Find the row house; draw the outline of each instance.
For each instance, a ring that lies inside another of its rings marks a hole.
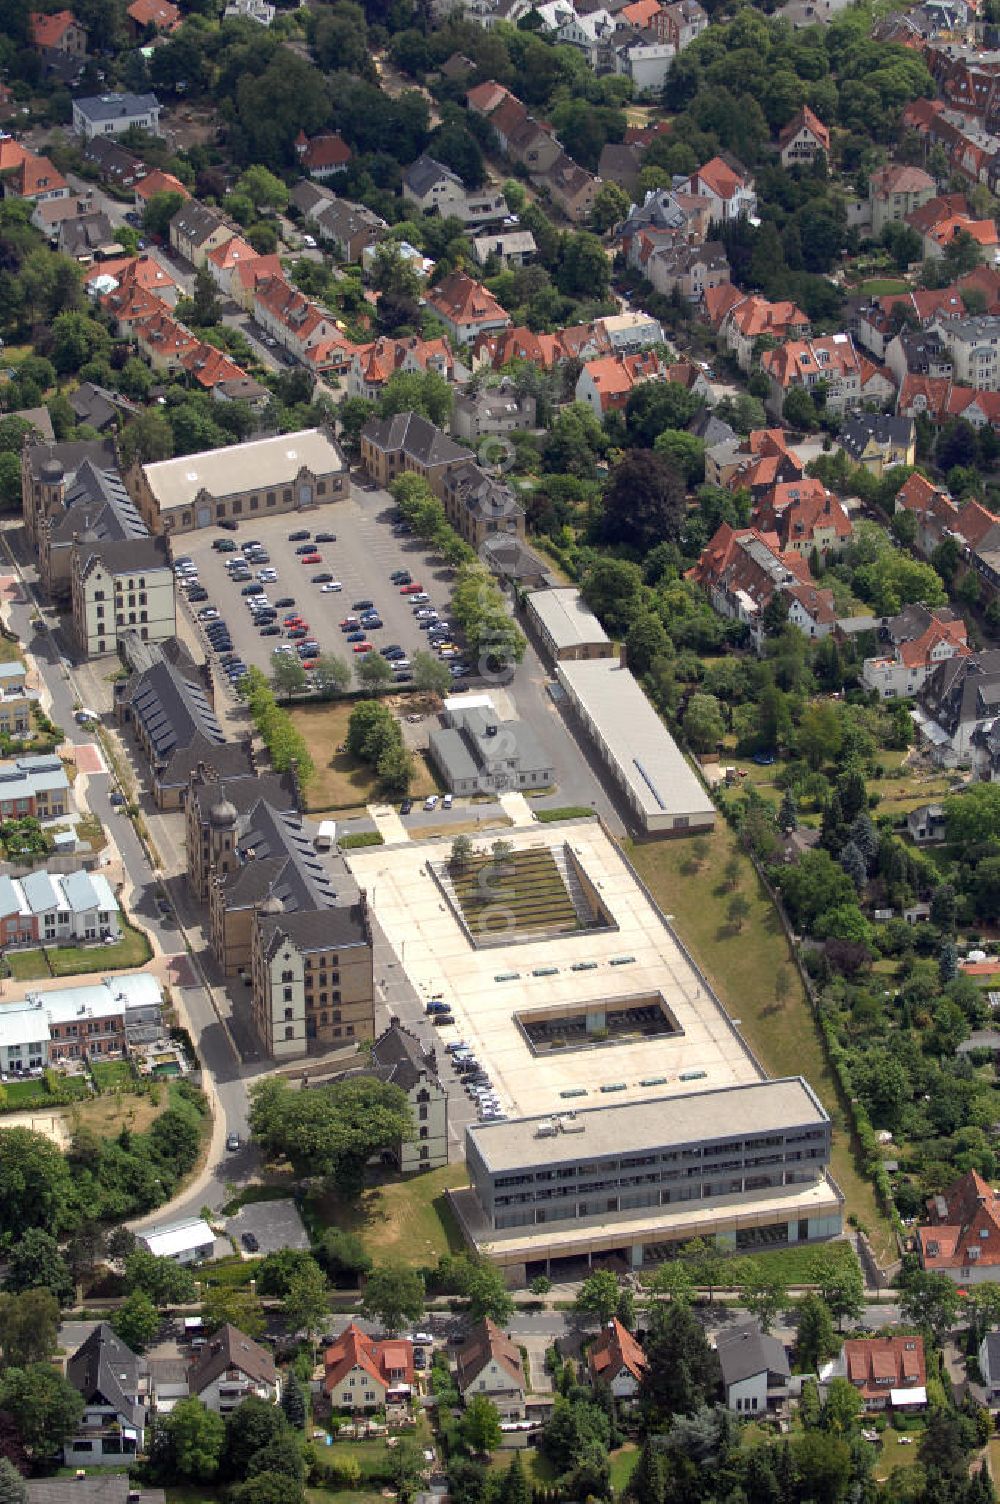
[[[945,212],[922,232],[922,251],[925,259],[941,259],[952,242],[961,235],[971,238],[980,248],[984,262],[995,266],[1000,256],[1000,240],[993,219],[975,220],[964,209],[957,212]]]
[[[208,252],[204,263],[213,281],[223,295],[227,297],[231,296],[237,269],[241,264],[251,264],[262,259],[250,244],[240,236],[235,234]]]
[[[914,328],[906,324],[887,343],[885,353],[885,364],[899,388],[908,375],[917,375],[939,380],[952,380],[954,373],[952,359],[946,347],[938,334]]]
[[[971,182],[991,185],[1000,139],[984,129],[977,119],[957,110],[947,108],[943,100],[920,99],[912,102],[903,112],[903,125],[919,136],[927,150],[935,146],[941,147],[947,155],[951,169]]]
[[[347,395],[373,401],[379,398],[389,380],[398,372],[433,372],[449,382],[455,377],[455,362],[447,339],[422,340],[418,335],[402,339],[381,338],[369,344],[352,348],[348,370]]]
[[[176,618],[174,581],[166,539],[154,536],[92,537],[86,532],[73,545],[71,559],[72,634],[75,644],[85,657],[117,653],[120,637],[127,632],[137,633],[142,640],[160,642],[175,636]]]
[[[614,355],[591,361],[583,366],[575,388],[575,400],[584,403],[602,420],[610,411],[623,411],[631,393],[637,386],[666,379],[667,371],[660,357],[651,351],[629,355]]]
[[[711,220],[727,223],[743,217],[752,218],[756,213],[756,193],[752,177],[744,166],[727,152],[714,157],[698,169],[682,186],[685,191],[708,201]]]
[[[807,635],[818,638],[829,634],[836,622],[832,591],[817,588],[805,559],[795,552],[782,552],[778,536],[752,527],[737,529],[724,522],[686,576],[704,589],[718,614],[746,623],[758,643],[762,637],[761,616],[776,594],[784,595],[789,605],[789,618]]]
[[[426,295],[425,306],[441,320],[453,345],[469,345],[476,337],[505,328],[511,324],[509,316],[489,291],[460,269],[451,273]]]
[[[19,880],[0,876],[0,933],[3,945],[38,945],[79,944],[109,939],[118,940],[121,935],[121,917],[118,903],[107,879],[102,873],[82,871],[61,875],[38,870]]]
[[[773,533],[778,537],[782,552],[794,552],[808,558],[814,550],[823,559],[836,557],[853,539],[853,526],[838,498],[828,491],[816,477],[804,477],[800,480],[778,483],[755,505],[752,517],[753,525],[765,533]]]
[[[308,351],[322,341],[328,341],[341,336],[335,319],[281,277],[275,276],[258,281],[255,291],[253,306],[255,319],[262,328],[276,338],[280,345],[301,360],[305,359]]]
[[[136,345],[155,371],[170,376],[177,376],[185,369],[184,358],[192,354],[199,346],[197,338],[165,310],[161,308],[146,318],[134,323],[132,332]]]
[[[912,718],[931,758],[940,766],[973,768],[979,775],[995,781],[997,768],[997,734],[1000,727],[1000,651],[992,649],[968,655],[954,655],[935,666],[919,692]]]
[[[775,349],[765,351],[761,359],[761,367],[770,380],[770,392],[766,403],[777,416],[781,415],[787,393],[796,387],[811,394],[819,388],[825,392],[825,408],[834,415],[860,405],[862,401],[860,359],[849,334],[840,333],[811,340],[790,340]]]
[[[965,656],[970,653],[965,624],[961,617],[949,608],[934,610],[921,605],[909,605],[902,613],[885,621],[879,633],[883,646],[878,654],[863,661],[862,679],[867,689],[879,694],[882,699],[906,698],[917,694],[937,665],[955,656]]]
[[[1000,114],[1000,52],[960,46],[945,41],[933,41],[923,49],[924,60],[945,103],[952,109],[984,121],[988,129],[993,129]]]
[[[980,390],[959,384],[948,378],[933,378],[908,375],[901,385],[897,402],[897,412],[913,418],[922,414],[938,425],[954,418],[962,418],[978,431],[987,425],[1000,433],[1000,391]]]
[[[0,820],[6,821],[28,817],[44,820],[64,817],[70,808],[69,783],[62,761],[54,755],[34,754],[0,762]]]
[[[750,295],[735,302],[723,318],[719,331],[723,342],[734,355],[741,369],[748,372],[752,369],[759,347],[757,342],[765,338],[780,341],[803,339],[809,334],[809,319],[792,301],[774,303],[759,295]]]
[[[943,289],[923,289],[878,298],[859,312],[854,331],[858,342],[878,359],[884,359],[889,343],[904,324],[926,329],[936,317],[962,316],[966,312],[963,294],[973,294],[985,302],[985,311],[990,314],[1000,314],[1000,272],[996,267],[981,265]]]
[[[0,665],[0,732],[12,737],[19,737],[30,731],[32,713],[38,704],[39,694],[37,688],[29,688],[27,682],[27,670],[23,662],[17,660]]]
[[[98,983],[54,989],[42,993],[28,992],[22,1000],[6,1003],[0,1015],[0,1071],[18,1074],[70,1060],[127,1055],[134,1030],[161,1023],[163,997],[159,983],[149,972],[139,972],[104,978]]]
[[[196,200],[190,200],[179,209],[170,221],[169,230],[169,244],[178,256],[199,268],[204,265],[210,252],[222,245],[236,233],[234,229],[219,210],[200,203]]]

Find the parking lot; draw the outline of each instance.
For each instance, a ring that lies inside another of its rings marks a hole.
[[[349,615],[361,616],[353,603],[372,600],[384,625],[365,631],[364,638],[376,650],[398,644],[410,661],[416,651],[428,649],[429,639],[416,617],[413,601],[388,579],[392,572],[406,570],[430,597],[427,607],[436,609],[445,621],[450,591],[450,571],[439,562],[429,567],[425,550],[417,540],[393,533],[393,502],[386,492],[357,490],[350,500],[283,516],[246,520],[234,533],[215,527],[177,540],[175,557],[192,558],[208,600],[187,603],[185,608],[200,627],[201,640],[209,647],[197,613],[210,605],[218,610],[230,629],[234,650],[245,662],[270,673],[274,648],[289,640],[282,618],[295,612],[302,616],[321,653],[335,653],[357,664],[363,660],[339,624]],[[237,555],[215,549],[216,541],[230,540],[237,550],[250,539],[259,540],[269,555],[269,564],[251,566],[254,581],[261,568],[277,570],[277,580],[265,582],[265,593],[276,610],[280,634],[263,635],[253,620],[243,590],[245,582],[233,582],[225,565]],[[336,542],[317,544],[320,563],[303,564],[302,540],[290,541],[290,533],[335,533]],[[343,588],[324,592],[315,575],[328,575]],[[290,598],[294,606],[277,606]]]

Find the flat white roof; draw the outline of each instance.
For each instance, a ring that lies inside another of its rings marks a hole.
[[[157,1256],[168,1256],[214,1243],[214,1236],[211,1229],[203,1219],[198,1218],[155,1226],[138,1235],[150,1251]]]
[[[338,446],[323,429],[313,428],[145,465],[144,473],[157,504],[167,509],[191,504],[202,489],[219,498],[250,491],[290,484],[303,466],[320,477],[344,469],[343,457]]]
[[[532,591],[528,597],[529,606],[559,649],[595,643],[607,644],[609,639],[597,618],[583,601],[575,587]]]
[[[490,1075],[506,1112],[519,1116],[547,1114],[614,1102],[643,1101],[759,1081],[763,1074],[723,1009],[709,992],[599,823],[583,820],[558,827],[534,825],[502,832],[516,849],[571,846],[618,928],[582,929],[554,939],[541,938],[475,949],[427,867],[447,864],[449,842],[407,842],[384,848],[355,849],[344,854],[354,879],[367,891],[376,916],[409,979],[424,1000],[439,993],[455,1014],[456,1027],[440,1029],[440,1051],[451,1040],[465,1039]],[[533,1053],[513,1015],[536,1009],[647,997],[660,994],[683,1032],[600,1047]],[[613,1084],[623,1087],[610,1099],[599,1088]],[[700,1073],[686,1082],[680,1074]]]
[[[44,1009],[25,1007],[19,1004],[8,1004],[0,1008],[0,1047],[5,1047],[35,1043],[44,1043],[50,1039],[49,1017]]]
[[[598,659],[561,661],[557,666],[558,679],[580,705],[619,768],[639,808],[650,818],[664,813],[683,816],[712,816],[715,811],[712,801],[632,673],[613,659]]]

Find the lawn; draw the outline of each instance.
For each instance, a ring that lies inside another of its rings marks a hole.
[[[73,1130],[77,1123],[92,1130],[100,1136],[109,1137],[117,1135],[124,1125],[134,1132],[141,1132],[148,1128],[151,1122],[171,1105],[171,1092],[161,1090],[155,1103],[148,1094],[129,1091],[120,1092],[110,1089],[102,1096],[91,1097],[70,1109],[70,1126]]]
[[[630,858],[663,911],[675,915],[677,929],[732,1016],[739,1018],[742,1033],[769,1073],[775,1077],[803,1075],[820,1097],[835,1127],[831,1171],[846,1197],[846,1210],[866,1227],[881,1258],[895,1257],[895,1244],[891,1226],[878,1207],[871,1184],[860,1171],[848,1133],[846,1113],[827,1062],[819,1034],[775,910],[746,856],[740,855],[741,874],[738,889],[750,902],[750,912],[739,933],[727,921],[727,908],[732,896],[721,880],[721,872],[732,848],[732,837],[721,823],[708,838],[710,852],[704,865],[693,871],[691,841],[653,842],[630,846]],[[790,986],[784,1002],[776,1001],[774,979],[783,970]]]
[[[845,1239],[824,1245],[821,1251],[813,1245],[770,1249],[734,1256],[726,1260],[718,1284],[719,1289],[734,1289],[745,1276],[748,1263],[758,1266],[766,1273],[780,1279],[789,1289],[812,1283],[814,1278],[814,1264],[820,1253],[824,1259],[843,1263],[847,1266],[857,1267],[857,1259],[849,1243]],[[655,1270],[651,1268],[639,1276],[645,1284],[654,1276]]]
[[[461,1252],[465,1245],[454,1217],[445,1200],[445,1190],[468,1184],[468,1174],[464,1163],[459,1162],[406,1180],[398,1177],[366,1190],[358,1202],[345,1205],[328,1193],[306,1203],[306,1212],[322,1226],[336,1226],[357,1234],[378,1262],[395,1259],[407,1265],[424,1266],[434,1264],[443,1254]]]
[[[16,638],[12,640],[0,634],[0,663],[17,662],[23,661],[20,642]]]
[[[905,753],[888,751],[880,755],[881,776],[868,782],[869,792],[876,793],[881,797],[876,813],[900,818],[924,803],[940,800],[948,795],[954,780],[946,774],[940,773],[930,775],[906,768],[902,777],[895,776],[902,767]]]
[[[889,1426],[881,1435],[875,1467],[875,1479],[880,1482],[885,1481],[892,1472],[899,1468],[912,1465],[917,1462],[917,1450],[920,1440],[920,1433],[912,1431],[901,1433]],[[906,1437],[901,1443],[901,1434]]]
[[[611,1479],[616,1499],[620,1497],[628,1482],[638,1459],[638,1447],[632,1443],[627,1443],[622,1447],[610,1453],[609,1458],[611,1469]]]
[[[349,718],[355,701],[341,701],[317,705],[298,705],[290,708],[289,713],[295,726],[304,736],[315,763],[315,772],[306,791],[306,809],[311,812],[363,807],[372,802],[384,802],[385,798],[373,769],[347,753],[335,750],[346,743]],[[414,754],[415,775],[408,793],[415,799],[423,798],[439,789],[421,754]]]
[[[910,290],[908,285],[904,280],[896,278],[880,278],[876,277],[863,282],[854,290],[869,297],[886,296],[905,293]]]
[[[551,1463],[534,1448],[530,1447],[518,1451],[529,1484],[541,1488],[550,1488],[557,1476]],[[510,1465],[514,1451],[500,1449],[491,1454],[490,1467],[491,1472],[506,1473]]]
[[[485,932],[487,936],[499,928],[512,935],[535,930],[573,932],[581,926],[572,900],[550,849],[514,851],[498,862],[489,851],[476,853],[459,869],[448,870],[465,922],[474,933]]]
[[[51,977],[52,974],[46,959],[46,953],[41,949],[9,950],[4,957],[11,977],[19,982]]]
[[[61,1104],[52,1100],[43,1077],[19,1081],[11,1081],[3,1085],[4,1111],[22,1111],[38,1107],[56,1111]],[[66,1078],[60,1081],[60,1087],[67,1097],[79,1097],[82,1101],[90,1095],[87,1080],[81,1076]]]
[[[110,1060],[101,1062],[91,1062],[91,1071],[96,1084],[101,1091],[113,1091],[118,1088],[127,1091],[134,1087],[136,1080],[135,1074],[129,1061],[125,1060]]]
[[[121,939],[113,944],[49,948],[47,953],[53,976],[62,976],[93,972],[101,972],[140,967],[150,960],[152,953],[148,937],[141,931],[125,923]]]

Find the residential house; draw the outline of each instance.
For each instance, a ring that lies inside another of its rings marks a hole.
[[[804,467],[795,451],[788,446],[786,433],[780,429],[753,430],[747,437],[726,439],[706,449],[706,478],[709,483],[732,490],[747,489],[755,501],[760,501],[775,484],[799,480],[804,476]]]
[[[325,131],[310,139],[301,130],[295,144],[297,159],[307,176],[319,182],[326,182],[332,177],[345,171],[352,157],[352,151],[337,132]]]
[[[654,33],[663,40],[672,43],[678,55],[708,28],[709,16],[697,0],[674,0],[669,4],[663,5],[651,19],[649,24]]]
[[[140,1359],[116,1334],[108,1322],[101,1321],[66,1363],[66,1378],[83,1400],[83,1415],[63,1444],[63,1462],[67,1467],[122,1466],[142,1451],[146,1418]]]
[[[556,39],[559,44],[573,46],[583,54],[592,70],[599,73],[611,71],[611,44],[617,28],[616,22],[608,10],[599,7],[587,13],[575,12],[564,19],[556,31]]]
[[[181,22],[181,10],[170,0],[133,0],[126,12],[134,39],[141,41],[152,33],[169,34],[176,30]]]
[[[159,120],[160,104],[155,94],[139,94],[119,92],[73,100],[73,130],[86,140],[95,135],[116,136],[134,128],[156,135],[160,134]]]
[[[493,257],[505,268],[524,266],[533,260],[538,251],[532,232],[520,229],[490,231],[476,236],[472,242],[473,251],[478,263],[484,267]]]
[[[454,400],[451,418],[451,431],[455,437],[472,444],[489,435],[502,435],[534,427],[536,419],[536,400],[529,395],[519,396],[512,380],[505,377],[497,387],[484,386],[477,391],[458,395]]]
[[[807,105],[796,113],[779,134],[778,141],[779,158],[786,169],[810,162],[821,152],[829,156],[830,131]]]
[[[711,220],[727,223],[742,217],[752,218],[756,213],[756,196],[753,180],[745,167],[725,152],[709,160],[692,175],[685,185],[686,191],[694,195],[708,200]]]
[[[367,345],[349,347],[350,359],[347,378],[348,395],[376,401],[390,379],[398,372],[433,372],[450,382],[455,377],[455,362],[448,341],[443,338],[424,340],[415,335],[402,339],[380,338]]]
[[[90,136],[82,147],[81,156],[87,165],[96,169],[102,182],[116,187],[130,188],[148,172],[141,158],[112,138],[103,136]]]
[[[752,517],[753,524],[765,532],[774,532],[778,537],[782,550],[808,557],[815,551],[823,560],[841,553],[853,538],[853,526],[839,499],[825,488],[821,481],[813,477],[804,477],[800,480],[776,483],[755,506]]]
[[[846,417],[838,436],[839,443],[852,462],[878,477],[897,466],[914,466],[916,459],[916,426],[913,419],[906,417],[895,417],[882,414],[854,413]]]
[[[14,197],[38,203],[69,197],[69,188],[65,179],[48,157],[38,156],[13,139],[0,139],[0,185],[4,197]]]
[[[771,381],[767,405],[777,416],[781,415],[787,393],[796,387],[812,395],[821,385],[825,395],[825,409],[838,414],[860,405],[860,359],[849,334],[842,333],[808,340],[789,340],[776,348],[764,352],[761,358],[761,368]]]
[[[931,326],[931,332],[939,337],[951,357],[955,382],[972,388],[977,391],[1000,391],[1000,317],[989,315],[969,317],[936,317]]]
[[[947,823],[944,808],[939,804],[925,804],[909,812],[906,818],[907,832],[915,845],[924,845],[942,841],[946,838]]]
[[[135,183],[135,207],[138,212],[143,212],[153,198],[164,193],[176,194],[186,201],[192,197],[185,185],[174,175],[155,168]]]
[[[614,72],[631,80],[633,87],[633,96],[638,99],[660,96],[676,55],[675,47],[670,43],[658,40],[651,31],[633,34],[631,39],[621,43],[614,49]],[[648,0],[638,0],[638,4],[644,5]]]
[[[551,199],[572,222],[579,222],[590,217],[596,197],[601,185],[600,180],[571,159],[565,152],[561,151],[552,163],[545,170],[532,173],[536,186],[546,191]]]
[[[61,222],[56,239],[56,249],[72,259],[90,265],[93,261],[121,255],[121,248],[114,239],[115,231],[105,211],[96,211],[65,219]]]
[[[617,1317],[613,1317],[591,1346],[588,1355],[588,1364],[592,1383],[606,1385],[615,1400],[621,1403],[628,1403],[636,1400],[641,1382],[647,1366],[643,1349],[633,1336]]]
[[[940,1193],[927,1198],[927,1217],[917,1228],[917,1244],[921,1264],[924,1270],[945,1273],[958,1284],[993,1282],[1000,1259],[1000,1197],[987,1181],[975,1171],[969,1171]]]
[[[69,782],[62,763],[56,755],[34,754],[0,762],[0,820],[5,821],[30,816],[43,821],[64,817],[70,809]]]
[[[0,665],[0,732],[12,737],[22,736],[31,729],[31,714],[38,702],[38,691],[27,687],[27,671],[22,661],[17,660]]]
[[[276,7],[267,0],[229,0],[223,13],[223,19],[237,19],[250,20],[269,29],[276,16]]]
[[[836,621],[832,591],[819,589],[813,581],[806,559],[794,552],[782,552],[776,534],[766,534],[755,528],[736,529],[724,522],[705,548],[698,563],[687,575],[704,588],[718,614],[744,622],[756,637],[760,637],[762,613],[777,593],[789,601],[789,618],[809,636],[817,638],[830,634]]]
[[[639,176],[645,151],[643,147],[635,143],[631,144],[607,142],[602,149],[598,163],[597,175],[604,182],[615,182],[633,199],[637,193]]]
[[[687,302],[700,303],[708,290],[730,283],[730,267],[722,242],[706,242],[700,245],[669,244],[654,249],[647,262],[646,275],[655,290],[665,296],[670,296],[676,290]]]
[[[0,1069],[16,1074],[50,1066],[59,1067],[70,1061],[127,1056],[137,1031],[140,1037],[159,1036],[163,998],[158,981],[146,971],[104,978],[97,984],[54,989],[41,993],[28,992],[20,1002],[8,1002],[0,1013]]]
[[[325,1350],[322,1389],[333,1410],[351,1413],[366,1412],[383,1408],[393,1397],[409,1399],[414,1379],[413,1344],[405,1338],[372,1339],[352,1320],[337,1340]]]
[[[104,873],[83,871],[62,875],[39,869],[18,880],[2,879],[4,887],[0,912],[6,944],[12,943],[12,934],[17,933],[17,943],[40,943],[45,945],[80,944],[121,937],[121,917],[118,903]]]
[[[853,1338],[845,1341],[839,1357],[820,1371],[821,1383],[833,1377],[845,1377],[860,1395],[866,1411],[898,1410],[911,1411],[924,1408],[927,1402],[925,1357],[922,1337],[917,1334],[894,1337]]]
[[[869,198],[874,239],[880,239],[886,225],[903,219],[934,197],[937,187],[929,174],[915,166],[889,164],[872,172],[869,179]]]
[[[387,1029],[373,1041],[370,1054],[371,1068],[378,1079],[398,1087],[406,1095],[415,1129],[415,1137],[386,1146],[386,1151],[399,1171],[406,1175],[440,1168],[448,1164],[448,1094],[437,1070],[436,1050],[426,1050],[417,1037],[393,1016]]]
[[[460,270],[455,270],[429,292],[425,301],[428,308],[442,321],[453,344],[464,345],[471,343],[477,336],[507,327],[512,322],[506,312],[487,289]]]
[[[487,1318],[474,1326],[455,1352],[457,1386],[466,1405],[474,1396],[485,1395],[497,1408],[503,1421],[523,1420],[525,1397],[527,1386],[519,1347],[491,1319]]]
[[[914,720],[932,758],[943,767],[974,766],[977,760],[977,733],[993,730],[1000,711],[1000,650],[989,649],[969,655],[954,654],[935,666],[920,689]]]
[[[785,300],[774,303],[761,296],[751,295],[727,300],[730,306],[723,316],[719,327],[720,337],[725,345],[734,355],[741,369],[748,373],[756,362],[760,353],[762,341],[779,341],[800,340],[809,334],[809,322],[807,316],[792,302]]]
[[[978,1349],[978,1358],[981,1381],[986,1392],[987,1405],[995,1406],[1000,1398],[1000,1332],[989,1332],[984,1335]]]
[[[762,1331],[757,1322],[745,1322],[717,1334],[716,1345],[721,1370],[726,1408],[742,1416],[765,1415],[782,1404],[789,1392],[790,1368],[787,1351],[779,1339]]]
[[[88,32],[69,9],[53,13],[29,12],[29,27],[32,44],[40,53],[57,52],[76,58],[86,58]]]
[[[916,375],[935,380],[952,381],[954,374],[952,359],[940,335],[927,330],[904,327],[885,344],[885,363],[900,388],[908,375]]]
[[[426,154],[422,154],[403,174],[402,197],[425,213],[436,212],[441,218],[456,217],[467,226],[478,226],[505,219],[510,214],[503,194],[490,187],[471,192],[466,189],[460,177],[450,169]]]
[[[887,650],[864,660],[862,679],[867,688],[880,694],[883,699],[910,697],[917,693],[938,664],[956,656],[970,655],[964,620],[950,608],[931,609],[921,605],[909,605],[897,616],[886,619],[879,634],[887,645]]]
[[[199,268],[204,265],[210,252],[226,242],[235,233],[220,211],[202,204],[195,200],[191,200],[180,208],[170,221],[169,232],[170,247],[182,258]]]
[[[189,1370],[189,1392],[210,1410],[221,1415],[229,1414],[250,1396],[277,1404],[281,1395],[281,1381],[272,1354],[233,1325],[227,1323],[209,1339],[193,1361]]]
[[[630,355],[615,355],[587,362],[582,369],[575,388],[575,400],[587,404],[599,418],[603,418],[609,411],[623,411],[632,391],[636,386],[652,381],[666,380],[666,370],[660,357],[651,351]]]

